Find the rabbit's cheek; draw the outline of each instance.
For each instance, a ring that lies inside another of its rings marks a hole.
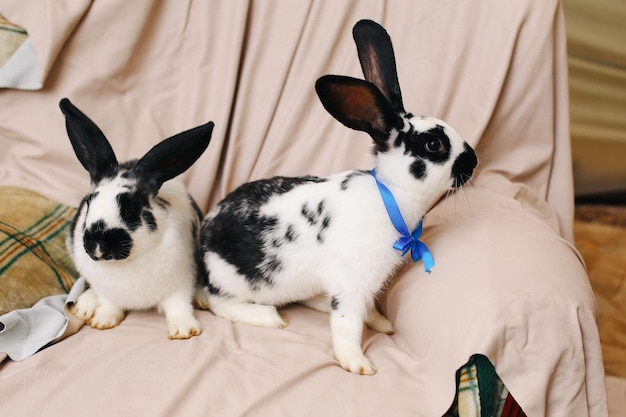
[[[410,164],[409,170],[411,174],[411,175],[417,179],[423,179],[426,175],[427,168],[425,162],[419,159],[416,160]]]

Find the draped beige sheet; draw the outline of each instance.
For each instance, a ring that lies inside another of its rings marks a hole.
[[[474,353],[485,353],[528,416],[601,416],[607,413],[602,358],[595,319],[596,306],[583,265],[572,245],[573,192],[569,141],[565,36],[561,4],[557,1],[360,0],[172,1],[2,0],[0,14],[27,30],[40,60],[41,91],[0,90],[0,183],[27,187],[74,206],[89,187],[87,176],[71,151],[57,103],[65,95],[96,121],[111,141],[120,159],[139,156],[158,140],[212,119],[216,125],[209,150],[182,178],[205,211],[241,182],[272,175],[327,174],[345,169],[373,167],[368,137],[348,130],[326,114],[312,90],[316,78],[327,73],[361,76],[350,30],[359,18],[372,18],[387,27],[394,42],[406,110],[445,118],[476,148],[482,164],[470,187],[440,203],[426,218],[424,238],[437,260],[437,270],[427,277],[419,265],[407,267],[391,284],[380,304],[398,329],[393,337],[366,331],[362,343],[380,372],[372,378],[344,373],[333,361],[327,316],[298,306],[283,311],[291,323],[286,330],[267,330],[227,322],[206,312],[196,313],[205,330],[200,337],[178,342],[166,340],[163,318],[154,312],[131,313],[119,328],[102,332],[87,328],[25,361],[0,366],[0,415],[13,415],[249,415],[437,416],[444,413],[454,397],[454,372]]]

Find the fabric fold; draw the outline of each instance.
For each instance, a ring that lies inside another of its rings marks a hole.
[[[75,303],[78,297],[85,289],[85,278],[79,278],[73,286],[69,294],[50,296],[42,299],[31,308],[12,311],[0,317],[0,363],[7,357],[15,361],[21,361],[31,356],[47,345],[58,342],[75,333],[82,327],[82,321],[69,312],[70,306]]]
[[[20,85],[14,88],[33,89],[39,89],[43,87],[52,68],[67,39],[88,10],[93,0],[46,0],[42,1],[34,0],[3,0],[0,4],[0,13],[13,23],[25,29],[32,43],[32,48],[38,60],[37,67],[29,66],[30,71],[37,71],[38,83],[34,83],[29,77],[30,82],[24,86]]]

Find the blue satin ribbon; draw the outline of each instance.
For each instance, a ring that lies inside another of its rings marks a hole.
[[[401,214],[394,196],[388,188],[377,179],[375,168],[369,172],[374,177],[384,204],[393,225],[398,232],[402,235],[393,245],[394,249],[401,251],[403,257],[411,250],[411,259],[416,262],[422,259],[426,273],[430,273],[432,268],[435,264],[432,255],[426,245],[418,239],[422,232],[422,218],[411,234]]]

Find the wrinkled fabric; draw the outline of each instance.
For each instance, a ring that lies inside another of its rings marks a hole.
[[[83,323],[69,312],[69,306],[76,302],[77,298],[84,290],[84,279],[81,279],[74,284],[69,294],[49,296],[42,299],[30,308],[15,310],[0,316],[0,361],[8,357],[15,361],[21,361],[31,356],[50,343],[58,342],[66,337],[75,333],[82,327]]]
[[[380,303],[397,329],[392,337],[366,330],[362,343],[379,373],[372,377],[355,376],[339,369],[332,355],[328,315],[293,305],[283,310],[290,323],[286,329],[264,329],[227,322],[207,312],[195,312],[205,332],[187,341],[168,341],[164,317],[156,312],[133,312],[115,329],[98,331],[85,326],[76,334],[22,362],[4,362],[0,368],[0,415],[40,415],[77,414],[181,416],[352,415],[443,416],[455,395],[455,372],[473,353],[487,356],[516,400],[528,416],[602,416],[607,414],[602,357],[597,333],[595,301],[583,265],[572,245],[573,195],[569,138],[564,21],[558,0],[497,1],[316,1],[312,0],[144,2],[140,1],[50,2],[39,9],[32,0],[2,0],[0,13],[29,32],[41,64],[41,91],[0,90],[0,183],[28,187],[74,207],[89,188],[88,178],[70,148],[57,102],[66,95],[101,127],[121,160],[143,155],[156,141],[213,119],[215,127],[208,151],[181,178],[206,212],[239,183],[272,175],[328,174],[347,169],[373,169],[368,135],[345,128],[326,113],[314,93],[314,80],[327,73],[362,77],[350,31],[354,22],[369,17],[386,27],[393,41],[406,110],[447,120],[476,150],[481,163],[468,187],[442,201],[425,217],[423,239],[438,262],[430,276],[418,265],[408,266],[391,282]],[[34,399],[47,398],[43,411]]]

